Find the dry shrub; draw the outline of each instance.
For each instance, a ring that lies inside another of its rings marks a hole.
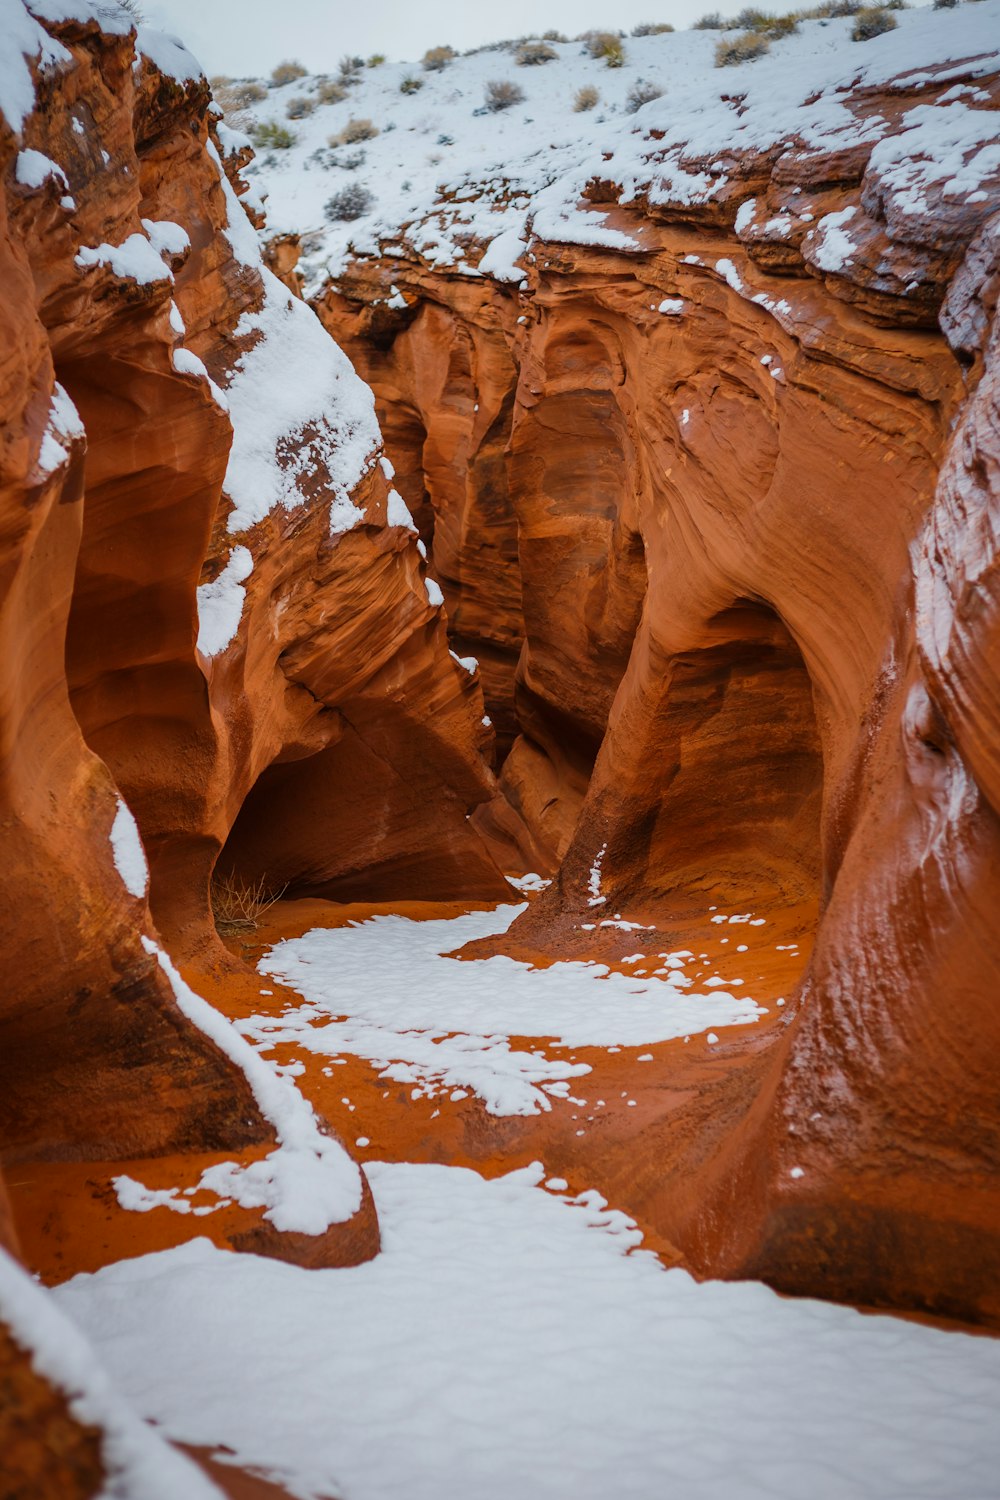
[[[217,77],[212,80],[213,96],[227,117],[231,120],[240,115],[253,104],[267,97],[267,90],[254,80],[235,80],[223,77]]]
[[[341,82],[348,87],[358,81],[358,75],[364,66],[364,61],[360,56],[344,55],[340,60],[338,66]]]
[[[383,65],[386,61],[386,54],[376,53],[370,56],[366,62],[366,68],[376,68]]]
[[[297,137],[285,127],[273,121],[268,121],[254,126],[251,133],[255,144],[262,149],[288,149],[295,145]]]
[[[553,47],[541,40],[530,40],[522,43],[517,49],[515,56],[515,62],[520,66],[531,66],[543,64],[556,58],[557,54]]]
[[[760,30],[772,40],[776,40],[798,33],[798,16],[791,15],[772,17]]]
[[[332,196],[325,205],[325,216],[332,221],[352,221],[364,215],[373,206],[374,198],[371,192],[360,182],[353,182]]]
[[[609,67],[621,67],[625,60],[625,54],[621,38],[618,33],[606,31],[591,31],[583,34],[581,38],[588,54],[595,59],[604,59]]]
[[[573,112],[585,112],[594,108],[599,103],[599,94],[596,87],[588,85],[578,89],[574,97]]]
[[[662,96],[663,90],[648,80],[639,79],[630,88],[626,98],[625,108],[627,113],[634,113],[648,102]]]
[[[290,119],[301,119],[312,114],[315,108],[315,101],[307,96],[299,96],[291,99],[288,103],[286,110],[286,117]]]
[[[369,119],[359,119],[351,117],[338,135],[330,137],[329,144],[334,147],[353,144],[372,139],[379,134],[378,127]]]
[[[857,13],[851,33],[852,40],[857,41],[868,40],[897,28],[898,23],[887,7],[864,7]]]
[[[421,78],[411,75],[407,75],[401,81],[399,87],[399,91],[404,94],[408,95],[416,93],[424,86],[424,82]]]
[[[428,49],[422,60],[422,67],[428,71],[440,71],[449,66],[456,54],[452,47],[447,45]]]
[[[542,35],[542,40],[549,42],[567,43],[568,39],[564,34],[557,30],[553,29],[545,31]]]
[[[691,29],[706,30],[721,30],[725,28],[726,23],[720,12],[707,13],[693,24]]]
[[[341,83],[331,79],[327,79],[320,83],[317,90],[317,96],[320,103],[330,105],[342,102],[347,96],[347,91]]]
[[[287,885],[276,892],[270,890],[264,877],[252,884],[240,880],[234,876],[215,876],[211,882],[210,893],[211,907],[216,928],[220,935],[231,935],[241,932],[256,932],[261,916],[282,897]]]
[[[766,35],[748,30],[735,36],[722,39],[717,43],[715,51],[715,66],[720,67],[737,65],[757,58],[768,53],[770,44]]]
[[[485,94],[485,106],[491,112],[499,112],[524,101],[525,96],[523,90],[515,83],[509,80],[492,80],[486,83]]]
[[[286,60],[275,67],[270,76],[272,86],[277,87],[283,86],[305,76],[307,71],[298,61]]]
[[[644,37],[672,33],[675,28],[670,23],[641,23],[634,27],[631,33],[633,37]]]

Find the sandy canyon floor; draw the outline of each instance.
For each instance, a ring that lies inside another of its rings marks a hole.
[[[463,943],[503,932],[521,907],[472,910],[407,903],[393,910],[297,901],[274,908],[257,934],[231,940],[262,974],[257,1009],[233,1001],[230,1019],[357,1149],[374,1192],[383,1240],[377,1260],[354,1268],[314,1271],[220,1248],[241,1209],[197,1185],[207,1157],[112,1164],[36,1166],[10,1186],[28,1254],[139,1410],[173,1441],[215,1457],[215,1475],[246,1470],[303,1499],[379,1500],[386,1496],[703,1497],[780,1500],[802,1496],[987,1500],[1000,1473],[1000,1346],[993,1340],[815,1301],[784,1298],[758,1283],[700,1283],[678,1264],[676,1251],[642,1223],[643,1183],[683,1098],[753,1065],[784,1025],[784,999],[806,954],[807,914],[712,913],[685,934],[633,927],[621,913],[607,916],[629,940],[620,963],[534,966],[503,957],[455,959]]]

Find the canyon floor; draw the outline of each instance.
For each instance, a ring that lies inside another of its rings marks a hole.
[[[229,941],[262,975],[255,1011],[235,985],[228,1015],[356,1149],[374,1193],[383,1244],[377,1259],[361,1266],[316,1271],[230,1252],[220,1231],[232,1206],[197,1184],[209,1158],[183,1155],[140,1162],[37,1166],[9,1186],[25,1252],[136,1407],[165,1436],[199,1456],[228,1488],[255,1476],[302,1500],[534,1495],[561,1500],[677,1494],[731,1500],[736,1473],[741,1500],[900,1496],[984,1500],[1000,1469],[1000,1342],[775,1292],[756,1282],[699,1282],[678,1265],[679,1254],[642,1219],[642,1186],[679,1099],[772,1046],[808,946],[806,914],[707,913],[682,934],[603,917],[629,940],[621,961],[544,964],[456,955],[467,941],[503,932],[522,906],[465,910],[459,904],[401,903],[376,908],[303,901],[275,905],[255,932]]]

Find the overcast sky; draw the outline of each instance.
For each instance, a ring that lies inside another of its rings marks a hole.
[[[282,0],[139,0],[150,23],[179,34],[209,74],[266,75],[279,60],[297,58],[312,72],[331,71],[345,53],[368,55],[379,51],[396,61],[418,59],[428,47],[447,43],[461,50],[483,43],[556,28],[571,36],[591,27],[630,29],[641,21],[668,21],[680,29],[711,9],[734,15],[748,0],[506,0],[496,6],[471,0],[462,5],[443,0]],[[766,8],[777,14],[793,8],[796,0],[766,0]]]

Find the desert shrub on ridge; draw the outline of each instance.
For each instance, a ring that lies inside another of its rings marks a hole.
[[[723,37],[716,45],[714,63],[716,67],[733,66],[758,58],[768,52],[770,44],[766,35],[748,30],[733,37]]]
[[[307,70],[299,62],[292,60],[287,60],[275,66],[270,76],[270,81],[273,87],[280,87],[306,76]]]
[[[372,194],[360,181],[349,184],[331,197],[326,203],[324,211],[328,220],[341,222],[355,220],[369,211],[375,201]]]
[[[491,80],[486,83],[485,94],[485,107],[489,112],[494,113],[502,111],[524,101],[525,96],[523,90],[515,83],[509,80]]]
[[[857,41],[868,40],[897,28],[898,23],[887,7],[864,7],[856,13],[851,33],[852,40]]]

